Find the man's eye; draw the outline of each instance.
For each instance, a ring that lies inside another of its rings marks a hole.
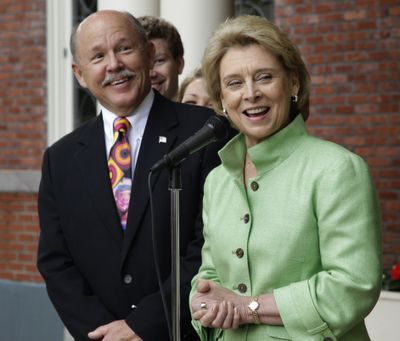
[[[155,59],[155,64],[160,65],[164,63],[165,63],[166,60],[163,58],[159,59]]]
[[[119,49],[119,51],[123,52],[127,51],[129,51],[132,49],[130,47],[126,46],[121,46]]]
[[[103,58],[103,54],[102,53],[98,53],[94,55],[92,59],[94,60],[98,60],[102,58]]]

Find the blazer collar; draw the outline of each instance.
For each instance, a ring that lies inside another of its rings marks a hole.
[[[100,115],[80,129],[78,139],[79,148],[75,155],[79,169],[82,175],[81,181],[87,186],[87,191],[92,199],[93,207],[99,216],[100,220],[116,241],[121,244],[123,237],[123,233],[120,224],[109,177],[105,145],[103,122],[102,116]]]

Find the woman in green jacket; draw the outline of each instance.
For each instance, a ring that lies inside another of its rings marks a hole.
[[[340,146],[308,135],[304,123],[309,114],[309,75],[298,50],[282,31],[262,17],[243,16],[224,22],[210,40],[203,59],[203,69],[209,93],[215,109],[220,114],[226,115],[239,133],[220,152],[222,164],[209,174],[205,186],[203,215],[205,241],[202,252],[202,265],[194,280],[190,299],[194,326],[202,340],[287,340],[310,341],[324,340],[359,341],[370,340],[363,320],[373,308],[379,296],[381,280],[380,233],[380,216],[375,192],[366,163],[358,156]]]

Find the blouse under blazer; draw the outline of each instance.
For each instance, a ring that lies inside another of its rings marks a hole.
[[[376,303],[380,292],[381,278],[380,229],[380,217],[377,199],[366,163],[358,156],[336,144],[313,137],[307,134],[303,119],[300,114],[289,125],[277,133],[247,150],[243,134],[236,135],[220,152],[221,164],[208,175],[205,186],[203,215],[205,242],[202,251],[202,265],[192,282],[192,296],[195,292],[196,280],[200,278],[212,280],[237,293],[248,296],[256,296],[268,293],[274,294],[284,326],[261,325],[247,324],[235,330],[204,329],[197,320],[192,322],[202,340],[251,341],[272,340],[319,341],[327,340],[356,341],[370,340],[363,321]],[[246,189],[243,180],[243,168],[247,151],[257,170],[257,176],[249,181]]]

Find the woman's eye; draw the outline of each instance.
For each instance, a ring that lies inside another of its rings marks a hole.
[[[262,74],[258,76],[257,79],[257,80],[264,81],[268,81],[272,79],[272,75],[270,74]]]
[[[239,87],[242,83],[241,81],[237,80],[232,80],[227,83],[227,87],[231,88],[235,88]]]

